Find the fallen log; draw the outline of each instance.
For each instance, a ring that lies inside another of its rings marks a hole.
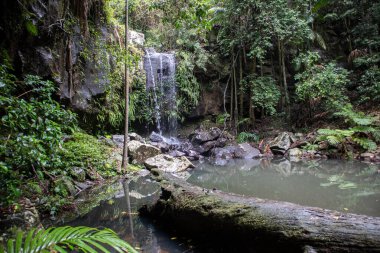
[[[204,235],[209,238],[217,238],[218,243],[229,242],[240,246],[240,252],[252,252],[258,249],[269,252],[380,252],[380,218],[361,215],[344,213],[319,208],[302,206],[286,202],[267,200],[226,193],[214,190],[207,190],[190,184],[169,174],[156,172],[156,179],[161,183],[162,193],[160,198],[154,206],[145,207],[142,213],[151,216],[164,224],[193,236]]]

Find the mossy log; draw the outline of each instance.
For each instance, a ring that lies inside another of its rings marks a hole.
[[[219,243],[225,241],[242,246],[245,252],[253,252],[260,248],[260,252],[265,251],[275,252],[279,250],[290,252],[380,252],[380,218],[361,215],[343,213],[319,208],[302,206],[286,202],[275,201],[224,193],[219,191],[208,190],[194,186],[169,174],[160,174],[157,179],[161,181],[162,193],[158,203],[144,209],[144,213],[176,229],[194,236],[204,235],[208,238],[217,238]]]

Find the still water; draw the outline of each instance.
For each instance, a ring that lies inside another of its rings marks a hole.
[[[380,216],[380,166],[355,162],[337,161],[326,161],[290,162],[286,160],[234,160],[223,166],[217,166],[207,162],[197,164],[190,177],[187,181],[205,188],[218,190],[262,198],[292,202],[304,205],[375,216]],[[81,225],[100,228],[107,227],[117,232],[120,237],[127,241],[140,252],[162,253],[167,252],[230,252],[225,248],[215,248],[215,244],[207,244],[211,242],[194,242],[188,239],[179,237],[169,223],[165,225],[165,230],[151,220],[139,216],[138,211],[143,205],[152,203],[158,199],[160,194],[160,187],[148,177],[142,177],[126,183],[119,183],[114,186],[116,193],[107,200],[103,201],[89,213],[66,225],[77,226]]]
[[[284,159],[279,160],[234,160],[223,166],[218,166],[211,163],[200,163],[187,181],[196,185],[209,189],[213,189],[266,199],[285,201],[308,206],[318,207],[340,211],[375,216],[380,216],[380,165],[373,165],[350,161],[339,161],[335,160],[291,162]]]
[[[160,188],[157,184],[151,181],[149,177],[143,177],[136,180],[127,182],[120,182],[112,187],[118,189],[113,198],[103,201],[89,213],[67,224],[71,226],[86,226],[100,228],[109,228],[116,232],[120,237],[128,242],[140,252],[164,253],[167,252],[174,253],[191,252],[191,246],[187,245],[187,242],[179,241],[175,236],[174,232],[166,232],[158,227],[151,220],[138,216],[138,211],[143,205],[152,203],[159,198]]]

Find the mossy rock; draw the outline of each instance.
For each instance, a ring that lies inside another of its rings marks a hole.
[[[71,178],[66,176],[62,176],[60,177],[54,181],[53,186],[53,190],[55,193],[64,197],[70,196],[74,196],[76,193],[76,189],[73,182]]]

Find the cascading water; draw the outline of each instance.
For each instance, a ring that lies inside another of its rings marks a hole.
[[[147,90],[153,92],[154,108],[154,113],[157,129],[160,134],[172,136],[176,136],[177,126],[176,89],[175,74],[176,67],[174,54],[170,53],[157,53],[153,48],[147,48],[144,60],[144,68],[146,72],[147,85]]]

